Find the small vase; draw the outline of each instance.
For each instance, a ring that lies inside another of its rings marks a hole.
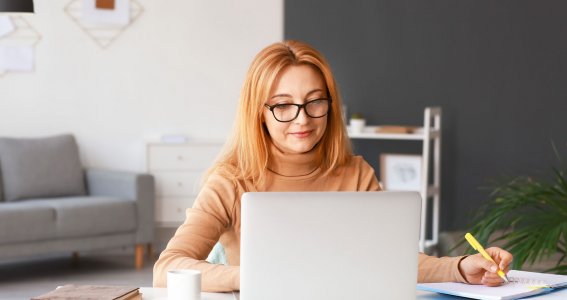
[[[351,119],[350,122],[350,128],[352,133],[361,133],[363,130],[366,124],[365,119]]]

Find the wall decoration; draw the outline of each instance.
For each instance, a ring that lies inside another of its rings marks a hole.
[[[135,0],[117,0],[111,1],[89,0],[73,0],[64,8],[67,14],[97,45],[103,49],[107,48],[111,44],[140,17],[144,10],[141,4]]]
[[[9,72],[33,72],[35,68],[35,47],[41,39],[41,35],[28,23],[24,17],[19,16],[15,17],[5,16],[0,16],[0,77]]]
[[[380,175],[383,189],[389,191],[419,191],[421,184],[422,156],[420,155],[394,154],[380,154]]]
[[[101,9],[114,9],[115,7],[115,1],[113,0],[96,0],[96,8]]]

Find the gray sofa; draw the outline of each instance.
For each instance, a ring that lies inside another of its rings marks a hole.
[[[91,169],[85,170],[81,166],[77,144],[72,135],[61,135],[45,138],[0,138],[0,258],[31,256],[42,254],[71,253],[75,255],[80,251],[103,249],[135,245],[135,264],[138,269],[143,266],[144,248],[151,252],[154,235],[154,181],[152,175]]]

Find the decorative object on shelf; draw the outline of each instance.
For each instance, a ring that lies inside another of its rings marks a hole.
[[[491,195],[491,199],[478,210],[471,230],[477,237],[481,243],[487,243],[490,237],[491,241],[501,241],[506,249],[514,254],[514,259],[510,268],[521,269],[527,263],[531,264],[546,260],[553,255],[558,257],[555,267],[545,271],[561,274],[567,274],[567,242],[565,238],[567,226],[567,168],[559,169],[554,168],[549,180],[543,180],[525,176],[515,178],[494,187]]]
[[[350,128],[353,133],[361,133],[363,130],[366,124],[366,122],[364,118],[361,114],[356,113],[351,115],[350,123]]]
[[[415,126],[410,126],[390,125],[380,125],[382,126],[377,126],[375,130],[378,133],[390,133],[405,134],[417,132],[416,131],[420,128]]]
[[[34,13],[34,7],[33,0],[0,0],[0,13]]]
[[[144,10],[141,4],[135,0],[114,0],[110,1],[94,0],[72,0],[64,9],[67,14],[94,42],[104,50],[111,44],[140,17]]]
[[[20,16],[4,16],[0,15],[0,77],[9,72],[33,72],[35,68],[35,47],[41,39],[41,35],[28,23],[24,17]]]
[[[385,190],[390,191],[419,191],[421,187],[421,179],[422,159],[422,155],[394,154],[380,154],[380,176]]]

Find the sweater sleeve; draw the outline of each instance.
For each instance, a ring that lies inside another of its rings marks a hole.
[[[457,282],[468,283],[466,281],[460,272],[458,267],[461,260],[467,256],[449,257],[441,257],[441,258],[430,256],[419,252],[418,261],[418,283],[443,282]]]
[[[225,292],[239,289],[239,267],[211,264],[205,261],[208,255],[221,235],[231,224],[234,211],[235,187],[231,182],[218,176],[213,175],[201,190],[192,208],[187,209],[185,222],[180,226],[155,264],[153,274],[153,287],[167,287],[167,271],[174,269],[195,269],[202,271],[202,290],[206,292]]]

